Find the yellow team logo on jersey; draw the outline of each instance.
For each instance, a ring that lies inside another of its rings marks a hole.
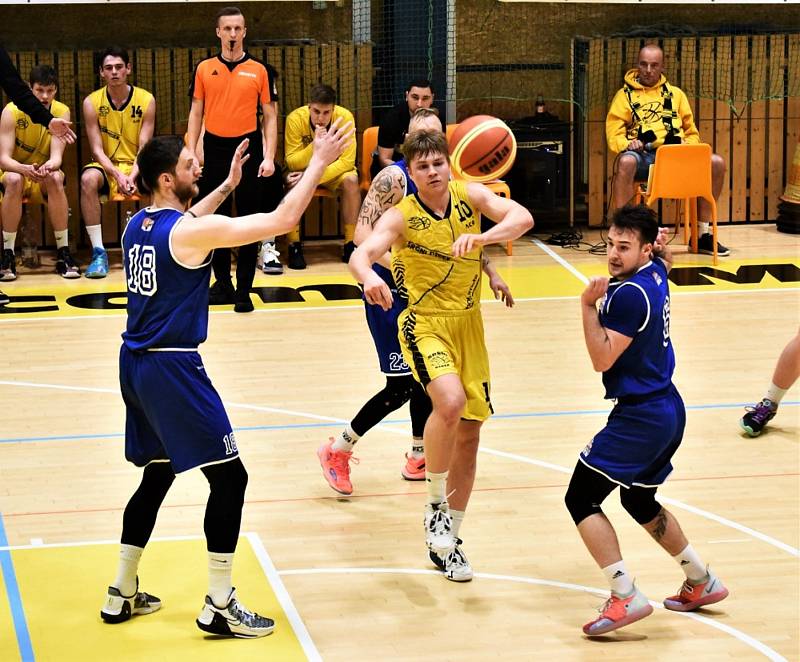
[[[27,129],[29,127],[29,123],[27,119],[25,117],[21,117],[17,120],[16,125],[18,129],[23,131]]]
[[[105,117],[109,115],[110,111],[110,107],[107,105],[100,105],[98,109],[98,115],[101,117]]]
[[[425,230],[429,228],[431,224],[431,219],[426,216],[413,216],[408,220],[408,224],[411,229],[418,231]]]

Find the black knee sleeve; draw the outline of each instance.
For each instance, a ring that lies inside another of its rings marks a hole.
[[[386,377],[386,386],[376,394],[364,405],[351,422],[351,427],[356,434],[362,436],[373,427],[383,420],[388,414],[398,409],[411,398],[414,382],[413,378],[409,375]]]
[[[248,475],[240,458],[201,468],[211,487],[204,519],[204,530],[209,551],[220,553],[234,553],[239,534],[245,493],[248,480]]]
[[[432,402],[422,386],[422,385],[414,380],[411,388],[410,407],[409,405],[412,429],[412,436],[418,438],[422,437],[427,420],[431,413],[432,409]]]
[[[565,496],[565,504],[576,526],[588,516],[602,512],[601,504],[617,485],[597,472],[587,468],[580,460],[576,465]]]
[[[141,482],[126,506],[123,516],[123,525],[121,543],[144,548],[154,528],[158,511],[175,478],[171,463],[167,462],[152,462],[144,468]]]
[[[646,488],[634,486],[629,489],[622,489],[620,495],[621,503],[624,508],[638,524],[643,525],[653,520],[661,510],[662,506],[655,498],[657,488]]]

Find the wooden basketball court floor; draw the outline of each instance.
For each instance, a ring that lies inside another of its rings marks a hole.
[[[606,595],[603,578],[582,545],[562,501],[577,454],[603,424],[609,406],[584,351],[578,297],[587,276],[605,273],[605,257],[519,239],[512,258],[495,246],[489,250],[519,301],[508,311],[484,293],[484,318],[492,368],[492,398],[497,414],[484,425],[475,490],[461,534],[477,576],[468,584],[450,583],[431,569],[422,539],[423,484],[402,481],[399,470],[411,435],[405,407],[357,444],[353,498],[339,498],[322,479],[315,452],[383,384],[358,300],[327,301],[319,292],[305,290],[291,303],[257,304],[253,315],[212,312],[209,339],[202,350],[207,369],[226,403],[250,477],[234,580],[244,604],[277,619],[276,634],[261,640],[207,640],[193,623],[202,605],[207,573],[201,521],[208,487],[199,471],[178,477],[167,499],[140,569],[142,588],[163,598],[163,610],[116,626],[103,625],[97,614],[116,567],[122,511],[140,472],[123,461],[123,406],[117,390],[117,355],[125,311],[80,308],[78,294],[107,293],[109,305],[119,304],[125,283],[118,266],[106,280],[67,282],[40,271],[1,287],[15,299],[0,315],[0,659],[77,660],[205,659],[314,660],[547,660],[800,659],[799,613],[800,475],[798,388],[791,389],[765,435],[753,440],[742,435],[737,423],[745,405],[762,398],[777,357],[799,324],[800,239],[765,226],[722,228],[721,237],[734,251],[711,273],[709,256],[691,256],[676,242],[676,264],[686,285],[672,285],[672,333],[678,362],[675,380],[688,406],[688,424],[673,476],[659,492],[701,555],[730,588],[728,600],[688,616],[657,609],[651,617],[606,637],[590,640],[580,630]],[[683,575],[670,558],[627,517],[613,494],[604,507],[617,528],[628,567],[655,606],[679,587]],[[307,248],[310,269],[277,277],[257,275],[256,286],[289,287],[353,282],[330,245]]]

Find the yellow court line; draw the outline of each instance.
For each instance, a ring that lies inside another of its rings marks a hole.
[[[163,602],[162,610],[149,615],[137,616],[117,626],[105,624],[99,616],[109,578],[113,578],[118,558],[118,544],[103,543],[69,546],[28,546],[11,550],[34,653],[37,659],[83,662],[90,659],[216,661],[220,659],[296,661],[319,658],[264,548],[254,534],[244,534],[238,545],[234,570],[237,595],[247,607],[276,620],[276,631],[264,639],[249,641],[207,636],[193,623],[201,610],[206,588],[207,557],[204,539],[150,541],[140,566],[141,589],[158,596]],[[11,624],[0,648],[0,659],[15,659],[10,647],[16,649],[14,631]]]

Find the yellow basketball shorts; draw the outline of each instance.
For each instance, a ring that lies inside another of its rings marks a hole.
[[[449,314],[445,311],[424,313],[407,308],[398,317],[398,336],[405,361],[410,366],[415,379],[425,387],[433,380],[444,374],[459,374],[466,397],[466,404],[462,419],[484,421],[493,413],[490,397],[490,372],[480,309],[465,312],[459,311]]]
[[[47,204],[47,198],[41,184],[25,177],[24,180],[24,186],[22,195],[29,205],[36,205]],[[6,173],[0,173],[0,182],[2,182]],[[59,171],[63,174],[63,171]]]
[[[344,173],[336,178],[326,182],[321,182],[320,186],[332,192],[336,191],[340,188],[343,181],[346,177],[355,177],[357,183],[358,179],[358,174],[357,170],[354,170]]]
[[[101,203],[105,203],[114,198],[119,193],[116,179],[108,175],[102,165],[97,162],[92,162],[83,167],[82,172],[91,169],[97,169],[103,174],[104,180],[104,184],[100,190],[100,199]],[[120,162],[113,165],[126,175],[129,175],[133,169],[133,163]]]

